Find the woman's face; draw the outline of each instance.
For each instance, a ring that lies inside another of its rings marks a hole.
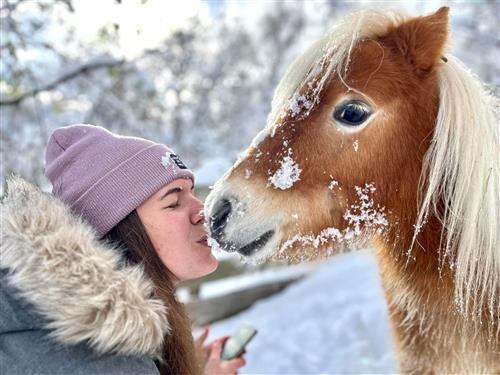
[[[161,260],[174,276],[175,282],[198,278],[213,272],[217,267],[218,263],[207,244],[207,239],[204,227],[203,203],[193,195],[193,182],[189,179],[178,179],[163,187],[137,208],[137,212]]]

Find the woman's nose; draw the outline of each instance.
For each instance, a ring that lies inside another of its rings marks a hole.
[[[199,202],[194,209],[192,220],[192,223],[196,225],[199,224],[203,224],[205,221],[204,210],[204,206],[202,202]]]

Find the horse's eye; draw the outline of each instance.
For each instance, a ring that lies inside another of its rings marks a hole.
[[[338,121],[345,125],[351,126],[355,126],[360,125],[371,115],[370,109],[364,102],[358,101],[350,101],[341,104],[335,109],[334,114],[334,118]]]

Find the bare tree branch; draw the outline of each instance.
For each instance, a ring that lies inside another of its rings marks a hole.
[[[63,83],[73,79],[83,74],[86,74],[98,69],[105,68],[122,65],[126,60],[113,60],[101,61],[103,60],[86,63],[82,65],[71,71],[61,76],[55,80],[45,85],[31,90],[19,95],[15,98],[4,100],[0,100],[0,106],[17,105],[27,98],[35,96],[42,92],[49,91],[54,89]]]
[[[19,5],[28,0],[19,0],[16,2],[12,2],[9,0],[5,0],[4,4],[0,7],[0,12],[8,11],[10,15],[17,7]]]
[[[15,2],[13,2],[10,0],[4,0],[4,4],[0,6],[0,12],[8,11],[10,13],[14,12],[19,5],[29,0],[19,0]],[[66,5],[66,6],[70,12],[74,12],[74,9],[72,4],[72,0],[57,0],[53,2],[55,3],[60,2]],[[50,4],[48,5],[54,5],[52,4],[48,3]]]

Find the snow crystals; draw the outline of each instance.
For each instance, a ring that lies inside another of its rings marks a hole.
[[[281,166],[268,180],[271,185],[278,189],[285,190],[293,186],[294,183],[300,179],[301,170],[296,162],[291,157],[292,153],[291,149],[288,149],[288,155],[284,157],[282,161],[280,162]]]
[[[313,102],[308,99],[305,95],[299,95],[295,93],[288,103],[290,112],[291,112],[291,117],[295,117],[302,112],[303,108],[304,109],[308,110],[312,108],[313,104]]]
[[[321,232],[318,236],[310,235],[304,235],[298,234],[286,241],[281,245],[280,252],[283,252],[297,242],[301,243],[304,246],[311,246],[317,248],[321,245],[325,244],[331,239],[337,240],[341,241],[343,236],[341,232],[335,228],[331,227],[323,230]]]
[[[344,215],[344,219],[347,220],[351,229],[346,234],[350,236],[361,234],[361,225],[363,224],[365,228],[371,228],[380,234],[383,228],[388,225],[385,215],[385,207],[374,207],[373,199],[368,196],[376,191],[376,189],[373,184],[365,184],[364,189],[356,185],[355,190],[359,200],[358,204],[353,205],[348,209]]]
[[[222,253],[223,249],[222,249],[217,241],[213,238],[209,236],[207,238],[207,243],[210,248],[211,246],[212,251],[220,253]]]
[[[270,133],[270,129],[267,127],[266,127],[260,131],[254,138],[251,143],[251,147],[256,148],[257,148]]]
[[[337,181],[333,179],[332,180],[329,185],[328,187],[330,190],[334,190],[334,188],[339,186],[338,181]]]
[[[385,215],[385,207],[375,206],[374,202],[370,195],[374,193],[376,189],[373,184],[366,184],[363,188],[356,185],[355,189],[358,197],[358,201],[349,207],[344,214],[344,219],[348,222],[348,226],[342,230],[334,227],[330,227],[322,230],[318,236],[297,234],[283,243],[280,248],[279,253],[283,252],[298,242],[303,246],[311,246],[316,249],[332,240],[338,243],[347,242],[352,246],[352,242],[368,231],[373,233],[382,234],[384,228],[389,225]],[[338,186],[337,182],[333,180],[330,186]]]
[[[356,153],[358,151],[359,147],[359,141],[357,140],[356,139],[353,143],[353,147]]]
[[[169,152],[166,152],[164,156],[162,156],[162,164],[167,170],[172,162],[172,158],[171,160]]]

